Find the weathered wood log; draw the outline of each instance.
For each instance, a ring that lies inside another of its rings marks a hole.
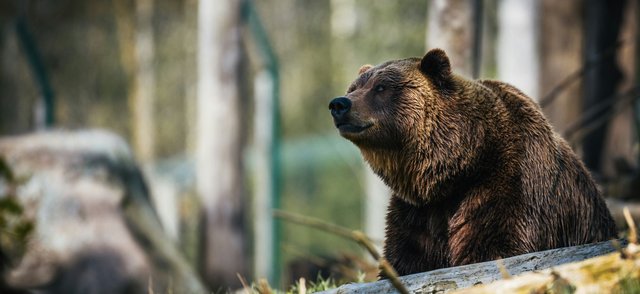
[[[631,244],[622,252],[613,253],[579,262],[568,264],[538,272],[526,273],[520,276],[462,290],[455,293],[578,293],[638,293],[640,289],[640,254],[640,248],[635,244]]]
[[[500,271],[498,262],[494,261],[442,269],[405,276],[400,278],[410,292],[419,293],[439,293],[471,287],[475,285],[490,283],[502,279],[503,275]],[[598,243],[550,250],[521,255],[504,259],[500,261],[509,274],[514,275],[551,268],[563,264],[579,261],[613,252],[617,249],[613,242],[608,241]],[[365,283],[347,284],[335,289],[323,292],[324,294],[343,293],[395,293],[396,291],[389,281],[385,280],[371,283]]]

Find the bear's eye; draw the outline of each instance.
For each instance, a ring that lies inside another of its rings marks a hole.
[[[385,87],[382,85],[378,85],[375,87],[375,91],[377,92],[381,92],[385,90]]]

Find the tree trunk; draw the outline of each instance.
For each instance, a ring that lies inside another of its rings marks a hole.
[[[184,0],[184,18],[185,22],[184,39],[185,43],[184,45],[185,61],[183,65],[184,92],[186,115],[186,153],[191,156],[196,153],[197,131],[197,83],[197,72],[194,70],[197,65],[197,48],[191,40],[197,40],[198,16],[198,0]]]
[[[592,0],[586,2],[585,45],[585,58],[587,63],[593,63],[593,67],[586,72],[584,90],[583,110],[588,111],[594,106],[613,97],[622,78],[622,73],[616,61],[616,49],[626,1],[622,0],[602,1]],[[608,124],[605,124],[584,137],[583,141],[584,161],[586,166],[592,171],[601,172],[602,159],[602,152]],[[604,115],[612,109],[612,107],[606,107],[597,112],[598,117]]]
[[[498,79],[511,84],[520,89],[521,91],[535,100],[539,100],[538,81],[539,77],[537,39],[538,2],[526,0],[501,0],[499,4],[498,12],[499,34],[498,33],[497,57]]]
[[[385,235],[385,218],[381,216],[386,215],[386,211],[391,195],[391,189],[383,182],[379,176],[375,174],[368,165],[365,167],[366,179],[366,189],[367,201],[365,201],[365,224],[364,226],[366,235],[370,237],[377,245],[381,245]],[[377,246],[379,251],[381,252],[381,246]]]
[[[273,253],[273,237],[273,226],[274,220],[272,215],[273,207],[272,191],[271,170],[270,159],[272,151],[273,139],[272,133],[273,123],[273,115],[272,111],[273,103],[273,78],[268,71],[264,70],[257,74],[254,83],[255,110],[254,113],[254,142],[256,152],[255,167],[254,219],[255,243],[254,260],[255,278],[270,278],[274,276],[273,269],[274,258]],[[279,281],[271,281],[274,283],[279,283]]]
[[[239,82],[239,75],[241,55],[240,12],[241,0],[230,0],[208,1],[203,0],[199,2],[198,97],[198,139],[196,156],[197,188],[203,206],[202,269],[205,280],[214,289],[221,287],[239,287],[240,283],[236,274],[246,276],[245,237],[243,218],[241,155],[242,151]]]
[[[153,25],[152,21],[154,4],[154,0],[136,0],[136,23],[137,25],[135,37],[135,53],[137,64],[134,80],[134,85],[135,94],[133,104],[134,121],[133,128],[134,139],[133,143],[139,160],[144,163],[150,162],[154,156],[154,143],[155,139],[154,120],[155,82],[153,61],[154,55]]]
[[[638,150],[637,146],[639,129],[636,129],[636,122],[634,115],[633,102],[629,102],[631,105],[622,105],[623,110],[619,111],[611,120],[606,131],[607,133],[606,139],[603,145],[603,154],[601,170],[602,175],[606,178],[619,178],[623,176],[627,176],[616,168],[616,162],[622,160],[628,161],[629,165],[637,167],[638,163]],[[637,70],[636,67],[638,57],[636,52],[638,45],[638,1],[628,1],[623,12],[620,31],[618,39],[624,42],[620,47],[616,58],[623,77],[620,82],[617,89],[617,93],[623,93],[638,86]],[[640,195],[636,194],[634,199],[640,200]]]
[[[435,0],[430,2],[428,12],[428,23],[426,45],[427,49],[436,48],[441,48],[446,52],[450,59],[453,71],[457,73],[468,77],[472,77],[473,61],[474,36],[473,25],[473,0]]]
[[[12,30],[5,26],[3,33],[0,37],[0,89],[2,89],[2,94],[0,94],[0,134],[5,135],[9,135],[25,133],[35,128],[34,108],[37,103],[37,86],[33,83],[28,70],[28,64],[24,57],[19,41],[16,30]],[[29,85],[27,88],[23,85]]]
[[[153,19],[154,0],[143,0],[135,1],[135,15],[130,15],[130,2],[123,0],[115,0],[114,5],[120,53],[120,61],[124,71],[129,80],[128,101],[132,114],[131,128],[132,136],[132,146],[138,160],[144,163],[150,162],[154,156],[154,123],[153,118],[155,95],[155,76],[153,62],[154,58]]]
[[[577,78],[561,89],[557,88],[573,74],[580,70],[583,65],[583,20],[582,15],[583,5],[581,0],[569,0],[565,1],[543,0],[541,4],[540,18],[544,20],[540,22],[541,35],[545,37],[540,38],[540,92],[541,96],[539,101],[545,103],[542,108],[556,131],[563,133],[572,122],[579,118],[581,105],[582,85],[581,79]]]

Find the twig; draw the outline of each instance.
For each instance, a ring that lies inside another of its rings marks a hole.
[[[357,230],[353,230],[355,231],[352,231],[352,236],[353,236],[355,241],[356,241],[364,247],[369,253],[373,258],[377,260],[381,258],[380,254],[379,253],[375,247],[373,243],[363,232]]]
[[[244,290],[245,290],[246,294],[251,294],[251,292],[250,288],[247,283],[245,279],[242,277],[240,273],[236,273],[236,274],[242,285]]]
[[[629,226],[629,243],[632,244],[638,244],[637,241],[637,231],[635,223],[630,213],[629,208],[625,206],[623,209],[623,213],[628,226]]]
[[[616,104],[621,99],[629,97],[630,93],[631,92],[627,92],[623,94],[617,94],[602,100],[598,103],[585,110],[577,120],[573,122],[568,125],[565,131],[565,136],[570,136],[579,131],[585,124],[590,123],[594,120],[604,115],[603,112],[611,107],[611,106]]]
[[[348,239],[354,240],[366,249],[372,257],[376,260],[380,259],[380,255],[373,244],[365,234],[357,230],[352,230],[318,219],[279,210],[274,211],[274,216],[288,221],[322,230]]]
[[[541,99],[539,104],[541,108],[544,108],[553,102],[559,95],[559,94],[576,81],[582,78],[589,69],[598,64],[606,57],[614,55],[618,48],[625,44],[625,40],[620,40],[604,51],[593,58],[586,61],[583,66],[566,77],[546,95]]]
[[[496,264],[501,274],[503,279],[508,279],[512,277],[512,276],[508,271],[505,266],[502,260],[503,259],[497,259],[496,262]]]
[[[397,273],[389,263],[379,253],[371,241],[363,232],[356,230],[352,230],[314,218],[283,211],[279,210],[274,211],[274,216],[294,223],[311,227],[349,239],[355,241],[367,250],[370,255],[379,262],[379,267],[383,274],[390,280],[392,284],[400,293],[405,294],[409,293],[407,289],[401,282]]]
[[[409,294],[408,290],[400,280],[398,274],[388,262],[385,258],[380,258],[379,261],[379,265],[380,269],[386,277],[388,277],[393,286],[401,293],[404,294]]]
[[[148,294],[154,294],[153,287],[153,282],[152,277],[153,276],[149,275],[148,282],[148,286],[147,291],[148,289]]]
[[[626,109],[624,106],[628,103],[635,101],[638,89],[635,87],[624,93],[616,95],[600,103],[595,105],[589,109],[576,121],[570,125],[564,133],[565,138],[572,143],[577,142],[587,135],[595,130],[618,113]],[[600,112],[612,105],[616,106],[603,113]]]
[[[258,282],[257,292],[261,294],[269,294],[273,293],[273,292],[270,287],[268,281],[265,279],[260,279]]]
[[[305,278],[301,277],[299,280],[298,287],[298,294],[306,294],[306,282]]]

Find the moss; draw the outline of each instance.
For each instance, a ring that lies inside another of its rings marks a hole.
[[[305,286],[301,285],[302,281],[298,281],[288,289],[287,294],[296,294],[301,292],[299,291],[303,288],[306,290],[305,293],[313,293],[333,289],[337,287],[336,282],[331,278],[324,278],[318,274],[316,281],[303,282]]]
[[[618,281],[612,290],[612,293],[640,293],[640,279],[632,277],[624,277]]]

